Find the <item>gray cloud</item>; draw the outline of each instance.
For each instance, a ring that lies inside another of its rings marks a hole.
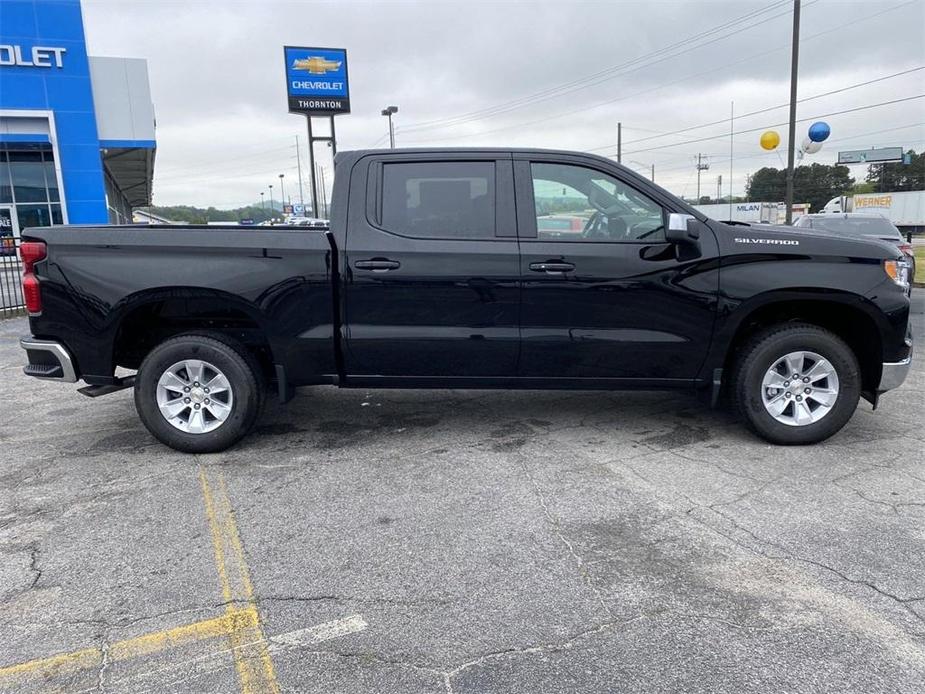
[[[282,57],[283,44],[342,46],[348,48],[353,114],[337,118],[339,148],[348,149],[384,143],[385,123],[378,110],[394,102],[398,107],[398,145],[511,145],[587,149],[613,144],[616,120],[624,122],[627,158],[637,169],[656,164],[656,179],[678,193],[693,194],[691,159],[699,150],[714,156],[706,192],[715,190],[715,172],[729,176],[729,138],[651,150],[658,146],[729,132],[726,124],[633,145],[635,139],[728,117],[731,100],[740,114],[788,101],[790,20],[788,3],[722,33],[708,34],[711,29],[776,2],[555,2],[485,3],[459,2],[377,3],[104,1],[84,0],[84,19],[92,54],[147,57],[158,121],[155,202],[235,205],[254,200],[283,171],[288,185],[295,179],[294,135],[304,135],[304,119],[286,113]],[[829,32],[801,43],[801,98],[925,64],[925,1],[892,2],[804,0],[803,37]],[[892,144],[922,147],[925,133],[925,121],[925,99],[832,118],[833,140],[813,161],[832,161],[837,149]],[[689,52],[646,64],[635,63],[592,86],[538,101],[481,119],[416,130],[413,125],[503,105],[631,61],[692,36]],[[799,105],[801,118],[925,92],[925,70]],[[755,133],[734,137],[734,190],[741,191],[746,173],[764,165],[779,165],[776,154],[762,154]],[[739,121],[736,130],[759,128],[786,120],[786,108]]]

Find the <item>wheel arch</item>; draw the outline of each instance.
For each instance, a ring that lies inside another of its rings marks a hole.
[[[111,359],[114,368],[120,366],[131,369],[137,369],[141,361],[152,348],[175,335],[197,331],[223,335],[243,345],[257,360],[266,375],[272,375],[274,350],[266,324],[266,318],[256,306],[239,296],[224,291],[192,287],[170,287],[143,291],[128,296],[113,308],[113,338]]]
[[[830,330],[848,344],[857,357],[862,377],[862,392],[865,398],[871,399],[880,380],[883,358],[883,332],[888,328],[883,323],[884,319],[867,299],[854,293],[827,290],[816,292],[775,291],[760,295],[741,304],[726,320],[718,331],[709,362],[710,373],[722,368],[723,386],[727,385],[731,368],[739,347],[746,343],[752,335],[768,326],[790,322],[805,322]]]

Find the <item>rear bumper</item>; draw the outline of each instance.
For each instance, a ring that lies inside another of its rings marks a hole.
[[[41,379],[62,381],[72,383],[78,381],[78,375],[71,355],[63,345],[54,341],[36,339],[31,337],[25,337],[20,339],[20,345],[27,353],[28,363],[23,370],[26,375]]]
[[[883,363],[881,379],[877,390],[882,393],[899,387],[905,380],[911,367],[913,352],[913,344],[912,331],[910,322],[905,340],[909,348],[908,356],[900,361],[896,362]]]

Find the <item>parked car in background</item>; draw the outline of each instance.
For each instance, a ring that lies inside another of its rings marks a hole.
[[[888,219],[903,233],[925,233],[925,189],[916,191],[888,192],[856,194],[852,196],[842,196],[834,198],[825,205],[822,212],[829,213],[855,213],[878,214]]]
[[[915,273],[915,260],[913,246],[903,236],[899,229],[887,217],[877,214],[851,213],[820,213],[801,216],[794,223],[793,227],[827,231],[851,237],[862,237],[882,240],[895,244],[909,259],[913,277]]]
[[[306,227],[313,229],[326,230],[330,228],[330,224],[329,220],[325,219],[310,217],[290,217],[286,223],[293,226]]]
[[[583,231],[588,223],[590,218],[590,214],[585,216],[569,215],[553,215],[537,216],[537,225],[539,238],[557,238],[570,235],[580,235]]]

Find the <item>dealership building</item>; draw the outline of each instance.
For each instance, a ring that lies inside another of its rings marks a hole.
[[[132,222],[132,207],[151,204],[153,168],[156,150],[154,113],[145,59],[87,56],[80,0],[0,0],[0,226],[18,235],[23,228],[65,223],[83,224]]]

